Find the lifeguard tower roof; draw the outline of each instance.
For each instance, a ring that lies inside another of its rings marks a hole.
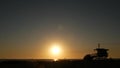
[[[94,49],[97,53],[95,54],[99,57],[108,57],[108,52],[106,52],[110,49],[100,48],[100,43],[98,43],[98,48]]]

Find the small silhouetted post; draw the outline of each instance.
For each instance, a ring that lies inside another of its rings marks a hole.
[[[100,48],[100,43],[98,43],[98,48]]]

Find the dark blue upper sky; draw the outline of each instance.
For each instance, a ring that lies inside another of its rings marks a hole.
[[[116,50],[116,52],[119,50],[120,42],[120,4],[119,0],[2,0],[4,1],[0,1],[0,47],[3,52],[4,53],[7,49],[9,53],[9,49],[13,49],[13,51],[20,50],[23,48],[27,48],[29,53],[29,50],[31,50],[31,48],[35,48],[39,46],[35,47],[36,43],[40,42],[40,47],[44,46],[44,43],[48,43],[48,42],[57,40],[58,43],[61,39],[62,40],[61,42],[67,43],[67,46],[71,48],[76,48],[74,49],[80,48],[84,50],[85,47],[89,49],[90,48],[94,48],[98,42],[103,43],[103,45],[104,45],[109,48],[110,47],[115,49],[112,50]],[[113,57],[120,57],[116,53],[115,56]],[[23,51],[25,50],[27,49],[23,49]]]

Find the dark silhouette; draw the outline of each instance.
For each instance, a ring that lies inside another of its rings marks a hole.
[[[120,68],[120,59],[114,59],[100,60],[93,60],[89,61],[83,60],[78,60],[80,59],[75,60],[69,59],[70,60],[65,60],[53,61],[49,61],[35,60],[5,60],[1,62],[0,63],[0,68]]]
[[[102,48],[100,48],[100,44],[98,42],[98,47],[99,48],[93,49],[97,52],[93,54],[87,54],[84,58],[84,60],[102,60],[107,59],[108,55],[108,51],[107,53],[108,49]]]
[[[93,59],[95,56],[91,54],[87,54],[86,56],[85,54],[84,60],[93,60]]]

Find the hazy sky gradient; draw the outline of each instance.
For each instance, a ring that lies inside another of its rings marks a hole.
[[[52,43],[59,43],[63,49],[64,53],[61,58],[82,58],[85,54],[89,53],[93,53],[93,49],[97,47],[97,43],[101,43],[101,47],[105,47],[110,49],[110,57],[116,57],[116,58],[120,57],[119,51],[120,47],[120,4],[119,0],[2,0],[4,1],[0,1],[0,58],[51,58],[48,52],[49,48]]]

